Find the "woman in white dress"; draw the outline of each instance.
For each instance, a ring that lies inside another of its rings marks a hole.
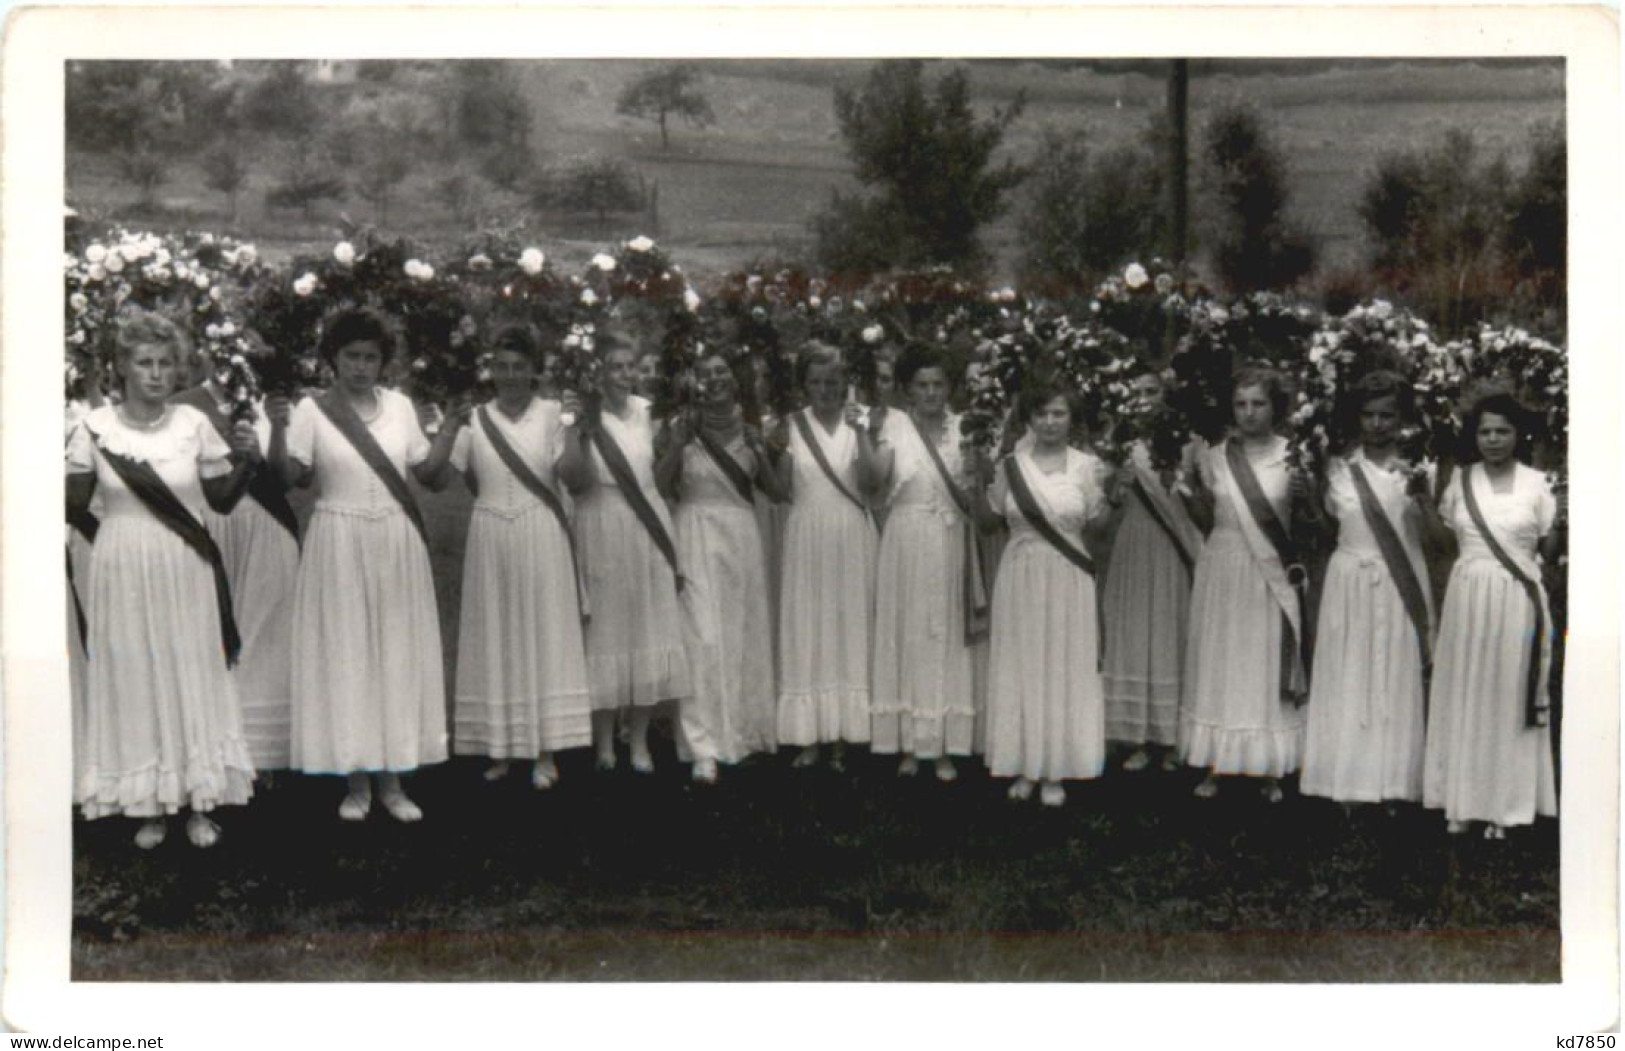
[[[298,524],[279,476],[271,470],[257,474],[246,495],[228,516],[205,511],[205,523],[225,559],[243,651],[234,674],[242,711],[244,732],[255,767],[263,774],[289,767],[291,727],[291,641],[293,598],[299,560]],[[175,396],[175,400],[202,412],[224,438],[234,428],[229,395],[211,375],[204,382]],[[249,421],[264,448],[269,447],[272,425],[258,405]]]
[[[767,574],[768,567],[757,504],[783,497],[758,430],[745,422],[737,394],[741,387],[732,365],[721,353],[712,352],[699,360],[694,369],[700,395],[697,414],[676,419],[667,430],[668,443],[655,469],[660,492],[676,506],[675,523],[679,563],[703,600],[715,644],[690,653],[694,668],[697,692],[692,706],[722,762],[735,764],[752,755],[776,749],[776,701]],[[712,766],[702,759],[694,774],[702,781],[714,777]]]
[[[1353,392],[1359,404],[1360,445],[1347,456],[1330,462],[1324,504],[1337,527],[1337,545],[1328,567],[1319,605],[1314,674],[1311,684],[1301,792],[1349,804],[1421,800],[1426,692],[1424,670],[1431,652],[1433,613],[1422,543],[1422,514],[1413,496],[1427,491],[1427,477],[1399,458],[1397,440],[1401,424],[1410,413],[1410,387],[1394,372],[1375,372],[1363,377]]]
[[[1540,578],[1539,560],[1556,558],[1566,529],[1566,496],[1555,496],[1542,473],[1518,461],[1516,452],[1531,439],[1528,413],[1512,395],[1499,393],[1483,397],[1466,413],[1463,436],[1477,448],[1446,486],[1436,514],[1457,536],[1461,551],[1450,576],[1441,615],[1435,672],[1432,684],[1423,777],[1423,805],[1443,810],[1451,833],[1466,832],[1469,822],[1483,822],[1486,839],[1502,839],[1505,827],[1532,824],[1537,815],[1556,816],[1556,791],[1548,714],[1552,624]]]
[[[554,472],[565,442],[561,403],[532,394],[538,347],[527,329],[511,327],[497,334],[489,370],[496,394],[458,434],[450,459],[475,495],[465,555],[454,693],[453,752],[495,759],[485,776],[491,781],[506,775],[510,759],[533,759],[531,778],[536,789],[549,789],[560,777],[554,753],[591,743],[591,715],[574,540]]]
[[[608,332],[599,332],[601,402],[568,428],[557,472],[577,497],[575,526],[578,554],[586,574],[590,619],[584,635],[592,715],[592,740],[599,770],[614,770],[616,712],[624,710],[629,716],[631,765],[639,775],[654,772],[647,730],[658,704],[693,697],[692,675],[686,649],[678,563],[670,516],[653,479],[653,429],[649,401],[635,394],[637,352]]]
[[[378,386],[380,373],[395,346],[387,321],[370,311],[344,311],[326,324],[319,351],[333,368],[337,382],[324,395],[303,399],[290,415],[285,398],[266,400],[272,423],[271,457],[290,486],[318,488],[295,588],[292,657],[292,768],[309,773],[346,775],[347,792],[338,810],[341,820],[363,822],[371,810],[375,790],[388,815],[401,822],[421,821],[422,810],[405,792],[399,774],[447,759],[442,648],[427,537],[417,503],[405,480],[406,469],[427,489],[442,488],[457,431],[467,421],[467,408],[453,407],[433,444],[424,435],[417,411],[406,395]]]
[[[875,461],[888,513],[878,553],[872,707],[872,750],[879,754],[902,754],[898,776],[914,776],[920,759],[934,760],[936,777],[949,782],[958,776],[952,757],[973,755],[977,713],[972,651],[985,643],[988,591],[979,558],[974,555],[976,538],[970,492],[976,483],[963,469],[958,415],[947,411],[949,379],[943,356],[927,347],[909,347],[896,364],[897,376],[911,403],[908,411],[886,411]]]
[[[229,666],[239,654],[224,566],[202,520],[206,503],[227,514],[261,462],[257,436],[245,423],[232,428],[229,446],[204,416],[187,406],[167,404],[187,356],[183,336],[170,321],[138,311],[120,322],[115,349],[125,397],[119,406],[98,406],[81,421],[68,443],[66,491],[70,519],[87,512],[93,495],[100,493],[104,508],[84,579],[87,668],[75,798],[87,820],[119,814],[143,819],[134,841],[147,850],[164,841],[167,816],[189,806],[188,839],[198,847],[212,846],[221,832],[208,815],[217,806],[245,804],[251,796],[254,769],[244,741],[237,696]]]
[[[1147,443],[1140,439],[1129,444],[1127,463],[1119,470],[1113,486],[1115,502],[1124,508],[1114,536],[1101,594],[1106,643],[1103,666],[1108,740],[1133,747],[1122,768],[1135,772],[1150,765],[1153,750],[1162,752],[1161,769],[1175,770],[1183,660],[1189,624],[1189,605],[1195,559],[1203,538],[1174,490],[1176,470],[1156,468]],[[1145,372],[1132,380],[1136,395],[1151,404],[1160,403],[1163,388],[1156,372]]]
[[[1109,514],[1105,467],[1098,458],[1068,445],[1078,410],[1072,395],[1057,388],[1025,392],[1018,413],[1031,430],[1033,442],[1002,459],[991,486],[991,505],[983,498],[982,512],[1000,515],[1011,527],[994,586],[987,704],[986,761],[993,776],[1014,778],[1008,795],[1017,802],[1030,798],[1037,782],[1044,805],[1061,806],[1066,798],[1063,781],[1093,779],[1101,775],[1106,753],[1104,692],[1099,667],[1100,645],[1094,562],[1085,545],[1084,532]]]
[[[805,347],[796,364],[810,405],[781,420],[773,435],[776,447],[787,452],[777,464],[782,486],[792,495],[782,543],[778,741],[801,748],[793,765],[804,768],[818,763],[822,744],[831,744],[830,766],[838,770],[844,766],[844,745],[868,743],[871,732],[870,653],[876,560],[878,541],[865,496],[874,488],[874,446],[861,409],[846,402],[846,366],[838,349],[814,342]]]
[[[1286,439],[1274,433],[1275,421],[1286,413],[1286,390],[1279,374],[1264,368],[1242,369],[1233,380],[1231,435],[1201,453],[1190,477],[1193,520],[1213,523],[1195,568],[1182,694],[1180,752],[1183,762],[1209,771],[1195,791],[1200,799],[1216,795],[1219,775],[1261,778],[1264,797],[1273,803],[1281,799],[1279,779],[1299,769],[1303,751],[1308,670],[1302,653],[1305,623],[1301,597],[1305,573],[1291,543],[1292,508],[1307,498],[1306,482],[1289,472]]]

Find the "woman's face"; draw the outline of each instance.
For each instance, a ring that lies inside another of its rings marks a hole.
[[[543,356],[541,368],[538,378],[538,386],[546,390],[552,390],[556,385],[557,379],[558,355],[550,353]]]
[[[515,398],[527,396],[531,393],[535,373],[531,358],[522,352],[511,350],[500,350],[494,355],[489,368],[491,378],[499,398]]]
[[[701,360],[695,371],[695,376],[701,397],[705,404],[716,406],[724,406],[732,403],[736,393],[736,382],[731,368],[725,359],[716,354]]]
[[[609,352],[604,358],[602,364],[600,387],[603,394],[613,400],[623,399],[634,391],[637,377],[637,358],[631,350],[617,349]]]
[[[815,411],[826,413],[837,411],[843,403],[846,395],[846,374],[843,365],[838,362],[830,362],[808,366],[805,387],[809,402]]]
[[[1131,384],[1131,389],[1138,405],[1148,409],[1158,408],[1162,406],[1164,393],[1162,381],[1155,375],[1149,374],[1142,374],[1134,379]]]
[[[357,341],[343,345],[334,356],[334,368],[340,384],[348,391],[355,393],[365,393],[377,384],[383,364],[383,355],[378,343],[371,341]]]
[[[1237,430],[1243,437],[1261,437],[1270,434],[1274,425],[1273,408],[1268,392],[1262,384],[1254,384],[1237,389],[1233,395],[1232,404],[1234,419]]]
[[[637,359],[636,364],[636,392],[646,397],[653,397],[659,375],[659,355],[654,353],[647,353]]]
[[[875,363],[875,400],[877,405],[888,405],[894,401],[896,389],[894,362],[886,358],[878,358]]]
[[[1360,429],[1362,442],[1369,446],[1380,448],[1390,446],[1396,439],[1400,424],[1400,417],[1396,397],[1391,394],[1367,400],[1360,410]]]
[[[1518,435],[1511,421],[1498,414],[1486,412],[1481,416],[1476,433],[1477,448],[1484,462],[1489,465],[1501,465],[1511,459],[1516,448]]]
[[[908,389],[913,408],[918,414],[930,418],[940,417],[946,408],[948,385],[945,370],[939,367],[919,368],[911,378]]]
[[[125,399],[151,404],[164,402],[174,392],[179,366],[179,355],[174,347],[161,344],[146,344],[135,347],[124,359],[123,364]]]
[[[1069,404],[1066,398],[1058,395],[1045,402],[1029,420],[1036,440],[1039,444],[1050,447],[1064,445],[1069,438],[1072,424],[1072,416]]]

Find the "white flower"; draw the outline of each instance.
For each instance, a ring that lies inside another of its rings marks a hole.
[[[580,302],[584,305],[589,307],[594,305],[598,302],[598,298],[595,293],[591,288],[584,288],[580,295]]]
[[[220,338],[222,334],[220,326],[211,323],[205,326],[205,337],[211,340],[216,340]]]
[[[82,345],[85,341],[85,333],[81,330],[76,330],[68,337],[67,342],[74,345]]]
[[[356,252],[354,247],[349,241],[341,241],[334,246],[332,254],[336,262],[347,267],[353,264],[356,258]]]
[[[206,274],[200,271],[193,271],[193,282],[196,287],[200,289],[207,289],[210,285],[210,279]]]
[[[116,257],[122,257],[122,261],[135,262],[150,253],[138,243],[126,243],[120,245],[116,253],[110,254],[108,261],[109,265]]]
[[[540,250],[533,247],[528,247],[519,256],[518,265],[526,274],[534,276],[540,273],[545,263],[545,254]]]
[[[1128,266],[1124,273],[1124,282],[1131,289],[1137,289],[1145,285],[1149,279],[1149,275],[1143,266],[1137,262]]]
[[[809,298],[808,302],[808,306],[813,309],[818,309],[822,304],[822,299],[815,295]]]
[[[865,343],[873,344],[881,341],[885,334],[884,329],[880,324],[875,324],[864,328],[861,333],[861,337]]]
[[[69,296],[69,303],[75,312],[81,313],[88,309],[89,301],[87,297],[81,293],[76,292]]]
[[[591,261],[591,265],[602,271],[607,272],[613,271],[616,266],[616,260],[611,256],[604,253],[599,253],[594,255]]]
[[[692,313],[698,310],[701,301],[699,295],[691,288],[685,288],[683,294],[683,301],[687,310]]]
[[[87,281],[99,281],[105,278],[108,274],[102,265],[96,264],[89,267],[86,277]]]
[[[108,273],[119,273],[125,268],[125,259],[121,253],[111,253],[106,257],[104,265]]]
[[[234,323],[227,321],[219,325],[219,333],[221,338],[230,338],[236,334],[236,329]]]
[[[403,265],[404,272],[412,279],[426,281],[432,279],[434,272],[432,266],[417,259],[410,259]]]
[[[209,299],[218,302],[222,300],[222,292],[219,286],[209,287],[208,294]]]
[[[257,251],[254,245],[250,244],[244,244],[239,247],[237,255],[237,262],[239,266],[245,267],[253,265],[257,260]]]
[[[158,267],[167,266],[171,259],[171,255],[167,249],[159,247],[153,255],[153,261]]]
[[[579,333],[572,332],[563,339],[563,346],[568,349],[575,349],[580,347],[582,342],[582,337]]]
[[[581,350],[588,352],[592,352],[595,347],[595,342],[592,336],[583,336],[581,342]]]
[[[654,242],[646,236],[641,235],[625,243],[626,247],[631,250],[637,252],[642,253],[650,251],[654,246]]]
[[[85,260],[93,265],[103,263],[108,254],[107,249],[102,245],[98,243],[93,243],[85,251]]]
[[[468,259],[468,265],[471,271],[484,271],[489,269],[492,265],[492,259],[483,253],[478,253]]]
[[[307,272],[293,282],[293,289],[296,294],[302,297],[308,296],[315,291],[318,281],[315,273]]]
[[[171,279],[172,275],[170,270],[165,267],[154,267],[147,270],[147,275],[153,280],[160,283],[166,283]]]
[[[176,278],[183,281],[187,281],[191,279],[191,270],[183,263],[177,262],[173,269]]]

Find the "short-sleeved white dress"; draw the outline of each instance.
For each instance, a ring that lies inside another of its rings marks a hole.
[[[591,617],[584,636],[592,709],[605,710],[684,699],[692,695],[692,678],[685,643],[685,625],[673,570],[632,508],[591,442],[587,444],[594,484],[578,497],[575,523],[578,551],[586,571]],[[621,417],[605,409],[599,423],[622,451],[643,494],[670,536],[673,532],[670,514],[653,481],[653,430],[648,399],[630,395]]]
[[[1002,462],[993,491],[995,507],[1010,525],[1010,539],[1003,553],[994,590],[987,709],[987,765],[994,776],[1043,780],[1088,779],[1101,775],[1106,755],[1104,689],[1098,665],[1099,650],[1095,579],[1056,550],[1031,524],[1008,491]],[[1050,474],[1040,469],[1025,448],[1011,454],[1048,521],[1077,548],[1084,549],[1083,529],[1106,510],[1101,461],[1091,454],[1068,448],[1064,468]]]
[[[691,662],[711,666],[694,668],[696,682],[705,684],[693,700],[691,717],[703,724],[721,762],[736,763],[752,754],[772,751],[776,746],[776,702],[766,555],[756,505],[766,498],[747,501],[697,440],[683,449],[681,495],[674,517],[679,561],[706,609],[711,645],[691,648]],[[738,437],[722,448],[743,465],[750,464],[754,455]]]
[[[1506,826],[1532,823],[1537,815],[1556,815],[1555,777],[1549,726],[1527,727],[1524,696],[1536,615],[1525,591],[1495,558],[1471,518],[1462,495],[1462,484],[1473,484],[1477,504],[1500,545],[1538,582],[1537,542],[1553,528],[1557,503],[1542,472],[1517,463],[1511,492],[1497,493],[1479,464],[1455,473],[1441,499],[1440,514],[1457,534],[1461,551],[1450,577],[1443,606],[1431,693],[1423,779],[1423,805],[1443,810],[1450,821],[1482,820]],[[1547,614],[1537,657],[1541,663],[1539,689],[1545,693],[1551,657],[1551,618]]]
[[[870,668],[877,538],[869,516],[825,476],[792,419],[789,431],[793,476],[792,505],[785,525],[782,550],[778,739],[781,744],[801,746],[827,742],[868,743],[871,733]],[[857,434],[843,421],[830,434],[809,410],[805,412],[814,438],[847,491],[862,500],[856,472]]]
[[[212,566],[148,510],[97,451],[92,433],[113,453],[148,464],[200,521],[206,504],[200,480],[229,472],[228,449],[207,419],[193,408],[171,405],[155,430],[127,426],[111,405],[89,412],[68,443],[67,468],[70,473],[94,472],[104,507],[85,582],[88,633],[84,722],[76,767],[75,799],[87,819],[119,814],[147,818],[175,813],[184,806],[203,813],[220,805],[245,803],[251,797],[254,768],[244,741],[235,684],[225,662]]]
[[[1424,732],[1424,695],[1421,648],[1415,628],[1363,511],[1349,470],[1356,463],[1401,539],[1431,615],[1431,598],[1417,521],[1410,515],[1405,474],[1373,465],[1357,450],[1346,460],[1333,460],[1327,472],[1326,508],[1339,522],[1338,545],[1328,566],[1318,611],[1317,647],[1308,707],[1307,738],[1301,781],[1302,792],[1346,802],[1417,800],[1421,797]]]
[[[1244,535],[1237,495],[1214,464],[1225,459],[1224,442],[1201,453],[1198,466],[1215,498],[1214,526],[1201,551],[1195,571],[1183,683],[1180,748],[1182,760],[1217,774],[1282,777],[1301,766],[1306,715],[1283,696],[1281,681],[1283,612]],[[1286,439],[1277,437],[1267,448],[1247,454],[1265,496],[1284,520],[1289,508]]]
[[[1106,644],[1103,667],[1109,740],[1135,744],[1176,745],[1183,661],[1188,629],[1192,568],[1187,566],[1175,541],[1146,504],[1146,499],[1154,500],[1162,520],[1174,531],[1184,551],[1196,553],[1201,547],[1201,536],[1180,499],[1163,484],[1143,443],[1132,445],[1129,462],[1146,497],[1131,490],[1124,493],[1124,511],[1114,538],[1101,592]]]
[[[894,451],[887,503],[888,513],[878,552],[872,710],[872,748],[879,753],[905,752],[924,758],[973,753],[977,712],[972,645],[967,644],[964,580],[966,521],[925,447],[924,440],[907,413],[895,410],[886,414],[881,437]],[[958,415],[949,415],[937,443],[937,453],[957,484],[963,486]]]
[[[456,753],[504,759],[529,757],[590,744],[590,704],[582,625],[569,535],[548,506],[522,483],[495,451],[479,413],[457,436],[451,459],[457,470],[473,473],[477,488],[467,540],[461,596],[459,648],[455,678],[453,748]],[[557,495],[560,490],[554,473],[564,442],[559,402],[533,398],[518,419],[511,419],[492,401],[484,414],[535,475]]]
[[[286,439],[288,455],[314,469],[317,498],[307,529],[294,600],[292,663],[292,767],[308,772],[404,771],[446,760],[447,740],[441,641],[429,552],[406,513],[366,462],[311,398],[295,407]],[[400,475],[427,457],[430,448],[409,398],[397,392],[378,388],[378,415],[366,426]]]

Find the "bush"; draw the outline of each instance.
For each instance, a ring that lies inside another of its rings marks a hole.
[[[1279,147],[1272,141],[1258,113],[1244,107],[1233,107],[1220,111],[1206,127],[1204,155],[1207,190],[1213,199],[1211,235],[1215,268],[1222,282],[1235,292],[1292,285],[1311,270],[1315,259],[1307,237],[1290,224],[1286,216],[1288,197],[1285,160]]]
[[[1513,186],[1508,200],[1508,223],[1503,239],[1504,250],[1521,277],[1533,283],[1537,295],[1562,299],[1566,277],[1567,181],[1566,131],[1560,121],[1536,127],[1531,133],[1525,170]]]
[[[1024,97],[980,122],[970,108],[968,76],[960,69],[945,74],[928,96],[921,61],[884,61],[873,67],[861,89],[836,88],[835,113],[859,182],[877,192],[868,197],[834,196],[829,209],[814,221],[819,256],[826,268],[851,272],[871,271],[883,267],[923,267],[938,264],[973,272],[985,264],[985,253],[977,237],[982,226],[1004,212],[1008,193],[1026,177],[1025,169],[1009,161],[995,168],[992,161],[1005,133],[1024,107]]]
[[[343,199],[347,190],[346,184],[333,166],[324,159],[298,158],[283,172],[281,180],[267,191],[264,202],[272,208],[298,208],[306,219],[311,219],[314,205],[320,201]]]
[[[238,218],[238,195],[247,178],[247,167],[240,148],[235,142],[224,142],[210,149],[201,159],[206,185],[227,197],[231,213],[231,223],[235,225]]]
[[[623,213],[641,210],[644,205],[644,196],[637,176],[626,162],[615,159],[587,156],[567,160],[545,170],[532,189],[532,201],[537,208],[592,213],[602,228],[610,213]]]
[[[531,120],[530,104],[522,93],[510,66],[501,61],[468,61],[455,64],[455,116],[456,138],[464,144],[477,147],[524,147],[529,143]]]
[[[120,175],[139,190],[139,203],[144,207],[154,207],[157,188],[167,179],[169,164],[168,159],[158,151],[144,145],[131,152],[121,154],[119,158]]]

